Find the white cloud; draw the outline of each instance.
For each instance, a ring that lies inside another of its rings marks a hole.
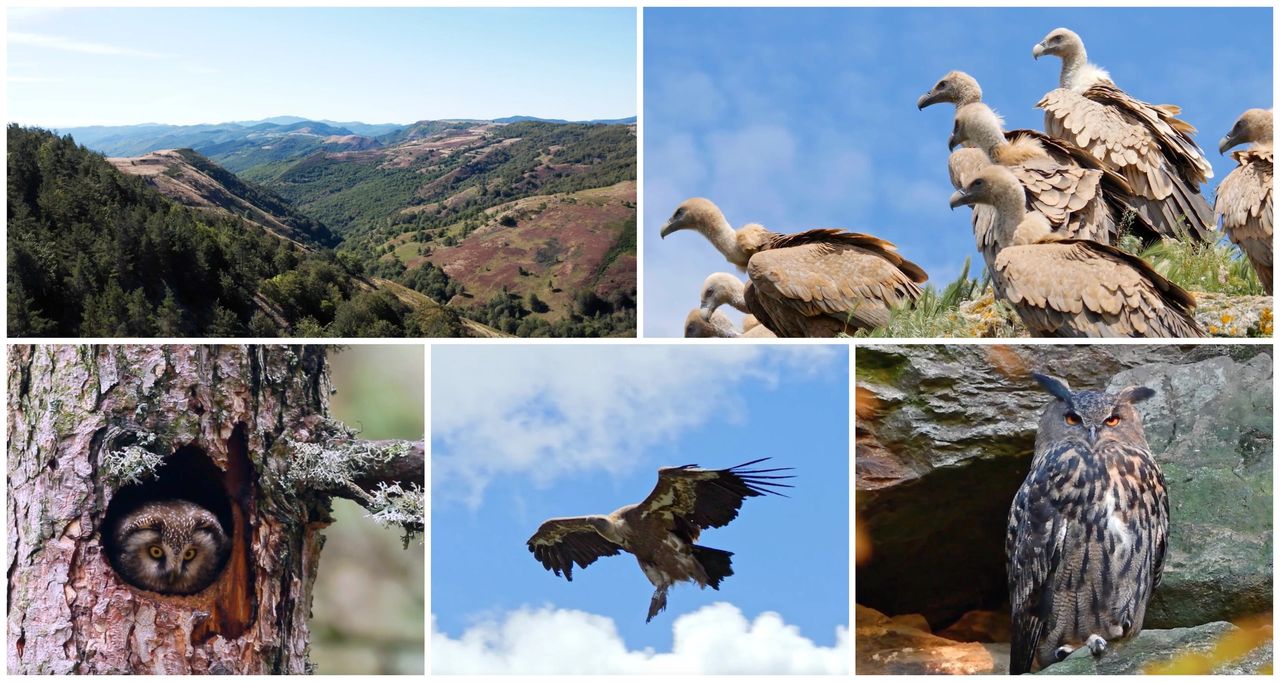
[[[164,58],[162,54],[133,48],[101,43],[80,40],[53,35],[21,32],[8,32],[8,43],[56,50],[89,54],[141,57],[152,58]]]
[[[718,602],[677,618],[673,624],[673,647],[670,653],[659,653],[650,648],[629,651],[611,619],[581,611],[549,608],[533,609],[524,608],[508,613],[502,620],[490,619],[476,623],[455,640],[437,630],[433,614],[430,655],[433,674],[575,674],[681,673],[690,674],[848,674],[852,653],[847,627],[837,627],[835,646],[823,648],[802,635],[796,626],[786,624],[779,613],[767,612],[750,621],[732,604]]]
[[[745,345],[737,347],[618,347],[556,346],[519,348],[446,346],[434,350],[432,427],[433,437],[432,479],[436,502],[463,501],[477,507],[490,480],[501,475],[520,475],[541,486],[568,472],[593,470],[623,472],[642,465],[640,460],[652,447],[668,443],[716,415],[743,420],[743,401],[736,391],[744,379],[777,383],[784,374],[801,374],[823,371],[837,358],[837,349],[815,346],[770,347]]]

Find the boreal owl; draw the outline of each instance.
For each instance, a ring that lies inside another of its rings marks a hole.
[[[204,507],[186,500],[166,500],[145,503],[120,519],[113,531],[112,564],[118,574],[136,587],[164,594],[193,594],[206,588],[218,577],[230,553],[231,543],[217,516]]]

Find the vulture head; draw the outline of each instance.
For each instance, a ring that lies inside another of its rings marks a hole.
[[[728,304],[740,310],[745,309],[744,294],[745,284],[737,277],[731,274],[722,272],[712,274],[704,281],[700,301],[701,319],[710,321],[717,312],[718,308],[722,305]]]
[[[663,238],[672,233],[681,230],[691,229],[707,235],[711,231],[725,223],[724,217],[717,205],[705,198],[691,198],[681,203],[662,228],[659,236]]]
[[[976,80],[967,73],[960,71],[951,71],[945,75],[927,92],[920,97],[917,102],[918,109],[922,110],[930,105],[942,102],[953,103],[958,107],[968,104],[981,101],[982,91]]]
[[[1254,108],[1246,111],[1237,120],[1227,135],[1220,140],[1219,147],[1220,154],[1224,154],[1228,150],[1241,144],[1252,143],[1271,145],[1272,141],[1273,119],[1272,111]]]
[[[701,309],[693,309],[688,314],[685,321],[684,334],[685,338],[722,338],[735,337],[739,335],[732,322],[727,316],[717,310],[705,319]]]
[[[1037,59],[1044,55],[1051,55],[1060,57],[1065,61],[1083,56],[1085,52],[1083,42],[1077,33],[1065,28],[1056,28],[1048,34],[1037,44],[1032,49],[1033,58]]]
[[[962,189],[976,176],[977,172],[992,164],[985,151],[975,148],[963,148],[952,151],[948,159],[948,169],[953,188]]]
[[[1017,178],[1009,169],[998,165],[991,165],[980,170],[966,186],[951,195],[949,204],[952,209],[962,205],[984,204],[994,206],[998,210],[1009,207],[1017,207],[1025,210],[1025,190]]]
[[[953,150],[960,145],[974,147],[989,152],[1006,141],[1003,134],[1003,123],[1000,117],[986,104],[978,102],[965,105],[957,109],[953,125],[953,131],[948,141],[949,149]]]

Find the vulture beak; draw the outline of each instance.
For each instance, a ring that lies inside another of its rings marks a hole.
[[[677,231],[682,228],[678,225],[669,220],[662,228],[660,234],[660,238],[664,238],[673,232]]]
[[[1229,134],[1230,135],[1225,136],[1220,140],[1218,149],[1220,154],[1225,154],[1225,152],[1238,144],[1238,143],[1234,136]]]
[[[700,315],[703,320],[710,323],[714,311],[711,307],[707,306],[701,306],[700,309]]]
[[[1033,58],[1037,60],[1041,56],[1045,53],[1045,47],[1043,42],[1036,44],[1033,48],[1032,52]]]
[[[961,205],[971,205],[972,202],[971,197],[964,189],[960,189],[952,194],[949,199],[949,205],[952,210]]]
[[[922,110],[928,106],[936,102],[931,97],[932,92],[927,92],[918,99],[917,104],[918,110]]]
[[[948,137],[948,147],[949,151],[954,151],[961,143],[957,137],[954,133]]]

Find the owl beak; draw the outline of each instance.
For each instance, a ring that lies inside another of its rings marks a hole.
[[[1098,434],[1098,430],[1096,426],[1090,426],[1088,430],[1089,440],[1090,445],[1096,444]]]

